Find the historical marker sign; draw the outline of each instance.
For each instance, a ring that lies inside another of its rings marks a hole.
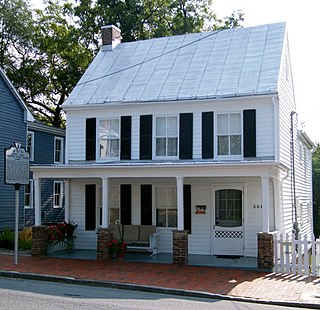
[[[5,182],[8,184],[20,184],[25,185],[29,184],[29,153],[25,151],[25,149],[21,147],[21,144],[15,142],[15,146],[5,150],[6,163],[5,172]]]

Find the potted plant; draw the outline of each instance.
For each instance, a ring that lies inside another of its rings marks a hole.
[[[124,225],[119,225],[119,233],[120,239],[117,239],[113,238],[108,244],[110,256],[111,257],[117,256],[115,257],[119,259],[124,259],[127,248],[127,244],[124,240]]]

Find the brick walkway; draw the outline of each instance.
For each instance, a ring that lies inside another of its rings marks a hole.
[[[320,277],[286,275],[282,274],[266,273],[256,271],[240,270],[207,267],[185,266],[166,264],[142,263],[134,263],[122,261],[104,261],[56,258],[41,257],[19,256],[18,266],[14,264],[13,255],[1,254],[0,259],[0,271],[11,271],[41,275],[46,275],[75,278],[81,280],[94,280],[157,287],[204,292],[238,297],[249,298],[257,300],[302,303],[309,303],[320,308]]]

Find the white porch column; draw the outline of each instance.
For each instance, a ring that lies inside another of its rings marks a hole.
[[[34,178],[34,185],[35,203],[35,226],[37,226],[41,225],[41,179],[39,178]]]
[[[109,210],[108,201],[109,183],[109,178],[102,178],[102,228],[108,228],[109,224]]]
[[[269,232],[269,202],[270,204],[269,197],[269,177],[261,177],[262,189],[262,201],[263,219],[263,232]]]
[[[177,213],[178,225],[177,229],[180,230],[184,230],[184,210],[183,191],[183,179],[182,177],[178,177],[176,178],[177,186]]]
[[[67,222],[72,219],[70,219],[70,180],[66,180],[64,181],[65,187],[65,221]]]

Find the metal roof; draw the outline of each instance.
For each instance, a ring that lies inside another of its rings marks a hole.
[[[270,94],[277,92],[278,80],[286,27],[286,23],[277,23],[245,28],[236,28],[210,32],[190,34],[152,39],[120,44],[110,51],[105,51],[101,49],[76,86],[64,104],[75,105],[130,102],[155,102],[180,100],[203,99]]]

